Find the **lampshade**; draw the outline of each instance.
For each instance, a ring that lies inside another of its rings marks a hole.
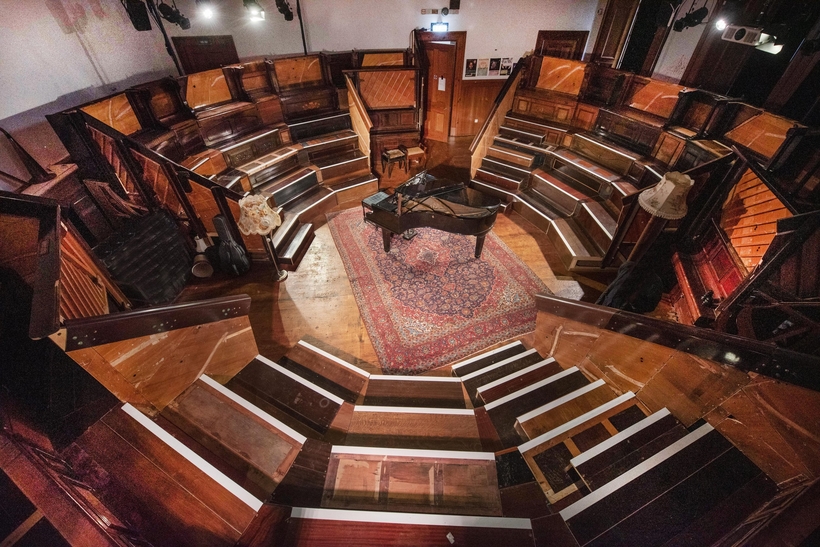
[[[679,172],[668,172],[658,184],[641,192],[638,198],[639,205],[645,210],[654,216],[669,220],[676,220],[684,217],[687,212],[686,197],[694,182],[692,178]]]
[[[248,235],[254,234],[261,235],[268,235],[272,230],[281,225],[281,219],[278,213],[268,206],[266,197],[261,195],[249,195],[239,200],[240,216],[238,223],[238,227],[243,234]]]

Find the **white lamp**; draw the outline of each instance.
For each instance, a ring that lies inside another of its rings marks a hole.
[[[281,225],[281,219],[278,213],[269,207],[266,196],[258,195],[248,195],[239,200],[240,217],[237,223],[240,230],[244,235],[261,235],[267,252],[276,269],[277,281],[282,281],[287,277],[288,273],[280,268],[273,244],[270,238],[270,234],[273,230]]]
[[[688,211],[686,201],[686,197],[694,182],[692,178],[680,172],[669,172],[654,186],[643,191],[638,197],[639,204],[642,208],[653,216],[668,220],[676,220],[684,217]]]

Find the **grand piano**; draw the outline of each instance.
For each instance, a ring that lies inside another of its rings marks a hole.
[[[401,234],[419,227],[429,227],[451,233],[476,236],[475,258],[480,258],[486,234],[492,229],[500,206],[500,200],[467,187],[462,183],[443,178],[439,179],[423,171],[401,185],[391,194],[382,191],[364,199],[362,203],[365,221],[381,228],[385,253],[389,251],[393,234]]]

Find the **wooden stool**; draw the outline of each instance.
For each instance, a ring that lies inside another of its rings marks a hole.
[[[387,149],[382,152],[381,161],[383,174],[386,167],[388,178],[392,171],[392,167],[393,163],[398,163],[401,168],[406,168],[406,162],[405,164],[406,157],[404,152],[399,149]]]
[[[411,165],[415,166],[417,165],[424,169],[427,159],[425,150],[420,143],[418,146],[410,147],[409,148],[403,145],[399,145],[399,150],[401,150],[405,157],[404,162],[404,167],[406,172],[410,172]]]

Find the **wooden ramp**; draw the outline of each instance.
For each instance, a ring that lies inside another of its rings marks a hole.
[[[434,513],[441,514],[502,515],[496,472],[494,454],[486,452],[465,452],[455,451],[333,446],[321,507],[332,508]]]
[[[289,547],[360,547],[364,545],[389,545],[396,547],[442,546],[461,545],[479,547],[515,546],[520,547],[535,546],[530,519],[452,515],[432,515],[428,514],[303,508],[293,507],[283,545]]]

